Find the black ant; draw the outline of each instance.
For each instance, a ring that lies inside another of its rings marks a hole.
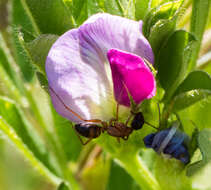
[[[93,139],[98,137],[103,133],[106,131],[109,135],[117,138],[118,142],[120,142],[120,138],[124,139],[122,140],[127,140],[129,136],[133,131],[134,130],[138,130],[142,128],[144,124],[145,123],[155,128],[154,126],[146,122],[145,121],[142,112],[135,113],[131,111],[131,115],[130,115],[125,123],[121,122],[118,121],[118,116],[119,104],[117,104],[116,118],[112,118],[109,122],[102,121],[98,119],[94,119],[88,120],[82,118],[82,117],[67,106],[53,89],[49,86],[49,88],[56,96],[66,109],[74,115],[84,122],[84,123],[75,124],[73,128],[74,128],[77,133],[76,134],[78,135],[79,139],[83,145],[85,145],[91,141]],[[128,123],[133,115],[135,115],[131,123],[131,127],[128,127]],[[85,142],[81,139],[80,135],[89,139]],[[98,123],[100,124],[95,124]]]

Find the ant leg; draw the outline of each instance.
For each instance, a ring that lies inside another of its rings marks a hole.
[[[119,103],[117,101],[116,110],[116,121],[118,121],[119,108]]]
[[[120,138],[118,136],[117,139],[118,143],[120,143]]]
[[[113,121],[114,122],[118,121],[114,118],[111,118],[109,121],[109,126],[116,126],[114,125],[116,124],[113,125]]]
[[[63,106],[76,117],[85,122],[89,122],[102,123],[102,121],[98,119],[93,119],[89,120],[83,119],[80,115],[75,112],[70,108],[66,105],[56,92],[54,90],[52,87],[51,88],[49,84],[49,90],[53,92],[61,103],[62,103]]]
[[[85,145],[89,143],[92,139],[93,138],[90,138],[85,142],[82,144]]]
[[[145,121],[143,122],[148,125],[157,130],[158,130],[158,127],[155,126]]]
[[[131,112],[128,118],[125,123],[126,127],[129,122],[131,118],[131,117],[135,114]]]

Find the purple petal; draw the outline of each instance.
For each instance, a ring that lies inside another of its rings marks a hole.
[[[67,32],[63,35],[55,42],[50,51],[47,57],[46,64],[46,71],[48,79],[49,85],[54,91],[50,90],[51,97],[55,108],[58,113],[72,121],[77,122],[82,122],[81,120],[65,108],[64,104],[85,119],[91,119],[96,118],[101,119],[104,115],[108,117],[112,117],[113,116],[104,113],[110,109],[104,110],[105,105],[104,102],[107,104],[112,104],[113,102],[108,100],[112,99],[112,91],[106,75],[106,73],[101,60],[99,60],[96,56],[84,63],[83,55],[80,51],[79,38],[78,33],[79,35],[78,29],[74,29]]]
[[[108,51],[108,59],[110,63],[112,74],[114,89],[115,97],[117,101],[121,104],[126,106],[130,106],[130,100],[128,96],[128,92],[132,97],[136,104],[138,104],[145,99],[151,97],[155,95],[156,84],[155,83],[155,79],[149,68],[139,56],[126,52],[115,49],[112,49]]]
[[[91,51],[99,56],[102,60],[107,61],[107,53],[109,49],[114,48],[126,51],[137,55],[148,60],[152,65],[154,62],[154,58],[153,53],[151,47],[149,43],[143,35],[142,32],[142,21],[138,22],[117,16],[115,16],[108,14],[96,14],[88,19],[79,29],[80,33],[80,45],[85,48],[80,49],[85,52],[87,48],[91,48]]]

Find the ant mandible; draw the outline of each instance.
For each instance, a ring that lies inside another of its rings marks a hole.
[[[78,114],[68,107],[54,90],[53,88],[49,86],[50,91],[53,92],[66,109],[79,119],[85,123],[83,123],[75,124],[73,128],[74,128],[79,139],[82,144],[85,145],[91,141],[93,139],[98,137],[103,133],[106,131],[110,136],[116,137],[118,142],[120,142],[120,138],[124,139],[122,140],[127,140],[129,136],[133,131],[134,130],[138,130],[142,128],[144,124],[145,123],[151,126],[152,127],[158,129],[145,121],[142,112],[133,113],[132,110],[130,115],[125,123],[121,122],[118,121],[118,115],[119,105],[117,102],[116,114],[116,118],[111,118],[109,122],[106,122],[98,119],[94,119],[88,120],[84,119]],[[134,116],[133,120],[131,123],[131,127],[128,127],[128,124],[133,114]],[[88,138],[88,140],[84,142],[83,141],[80,136],[80,135],[84,137]]]

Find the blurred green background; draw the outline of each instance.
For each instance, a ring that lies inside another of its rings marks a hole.
[[[63,182],[70,182],[72,189],[77,190],[81,189],[88,190],[139,190],[141,181],[135,181],[120,165],[125,163],[120,163],[121,158],[115,158],[115,146],[121,148],[125,145],[129,153],[133,151],[130,145],[143,147],[143,142],[138,139],[154,130],[147,128],[138,134],[133,134],[129,141],[120,145],[114,140],[104,135],[97,141],[101,146],[105,140],[104,150],[93,142],[84,147],[80,143],[71,126],[70,122],[60,117],[53,108],[46,90],[47,85],[44,74],[44,59],[51,45],[59,36],[69,29],[80,26],[89,16],[99,12],[107,12],[137,20],[143,19],[147,20],[147,16],[153,18],[146,24],[145,33],[154,45],[153,50],[158,51],[160,43],[164,41],[162,37],[158,39],[153,37],[166,31],[170,33],[176,29],[183,29],[194,32],[201,44],[199,55],[197,62],[197,68],[211,73],[211,11],[206,6],[207,1],[195,0],[195,6],[201,6],[198,13],[204,19],[195,22],[202,27],[195,31],[194,26],[190,27],[193,4],[192,0],[179,1],[157,0],[137,0],[133,1],[127,0],[0,0],[0,124],[1,128],[0,139],[0,190],[69,190]],[[143,163],[154,175],[164,189],[181,190],[197,189],[206,190],[211,189],[210,179],[210,161],[199,175],[189,178],[185,177],[182,165],[174,160],[161,159],[157,154],[150,150],[142,149],[140,153]],[[188,135],[192,134],[194,128],[190,121],[191,119],[197,125],[198,129],[211,128],[211,99],[208,92],[200,94],[197,90],[196,95],[189,95],[198,98],[197,103],[183,110],[179,107],[183,102],[176,108]],[[155,102],[149,102],[146,111],[147,119],[157,126],[158,123],[158,112]],[[173,9],[166,5],[156,12],[154,8],[167,2],[173,2]],[[173,23],[160,31],[153,25],[161,26],[162,22]],[[159,86],[157,99],[163,93]],[[154,27],[150,35],[148,29]],[[179,14],[175,13],[178,8]],[[129,169],[127,164],[124,168]],[[173,22],[176,16],[177,21]],[[136,170],[136,166],[131,170]]]

